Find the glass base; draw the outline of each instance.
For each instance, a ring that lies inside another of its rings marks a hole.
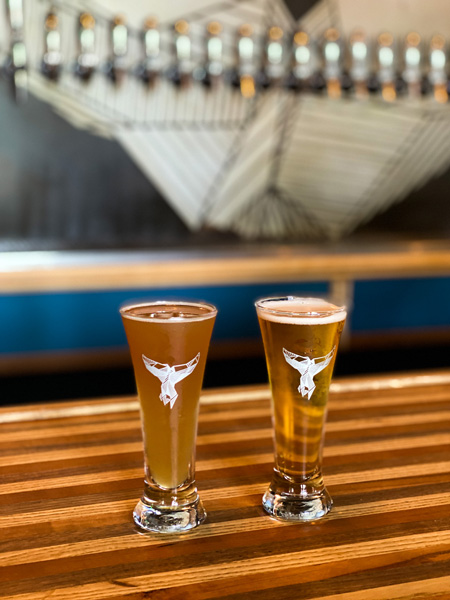
[[[197,494],[196,499],[189,503],[178,506],[162,506],[150,501],[144,496],[137,504],[132,515],[137,526],[144,531],[150,532],[167,533],[181,533],[189,530],[201,524],[206,518],[206,513],[200,499]]]
[[[332,508],[332,500],[323,483],[321,473],[313,479],[300,483],[294,483],[290,480],[284,479],[279,472],[275,471],[274,476],[269,488],[264,495],[262,501],[263,507],[269,515],[281,521],[298,522],[310,522],[324,517]]]

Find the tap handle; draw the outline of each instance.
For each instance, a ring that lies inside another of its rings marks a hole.
[[[7,11],[10,33],[10,48],[4,66],[5,73],[11,84],[13,96],[16,102],[20,104],[26,101],[28,96],[28,75],[27,70],[28,66],[27,51],[24,39],[24,16],[22,0],[7,0]]]
[[[96,24],[95,19],[91,14],[86,12],[81,14],[78,21],[78,31],[77,29],[79,51],[76,64],[76,74],[84,81],[89,81],[97,68],[99,60],[96,51],[96,33],[95,28]]]
[[[340,98],[342,89],[341,81],[344,50],[341,36],[339,31],[335,28],[328,28],[325,32],[323,42],[323,48],[324,78],[325,78],[328,96],[334,98]]]
[[[161,72],[161,34],[158,21],[156,18],[151,17],[146,19],[141,35],[141,41],[143,53],[143,57],[138,69],[138,75],[143,82],[148,85],[153,86]]]
[[[192,78],[193,65],[192,54],[192,41],[190,33],[190,25],[186,20],[180,19],[174,24],[173,31],[173,45],[175,61],[169,72],[169,78],[177,85],[183,87],[189,86]]]
[[[118,84],[122,82],[125,76],[127,69],[128,37],[128,30],[124,16],[117,15],[110,23],[110,41],[111,51],[110,58],[107,64],[106,69],[107,74],[113,83]]]
[[[50,80],[55,81],[59,78],[62,66],[61,37],[59,27],[59,19],[55,12],[51,11],[46,16],[44,24],[44,53],[42,58],[41,69],[42,73]]]
[[[446,39],[441,35],[438,34],[433,36],[430,44],[429,57],[429,65],[428,80],[432,87],[435,100],[440,103],[446,103],[449,98],[449,85],[447,73],[448,65],[446,47]]]

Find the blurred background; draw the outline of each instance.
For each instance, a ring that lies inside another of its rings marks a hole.
[[[204,0],[163,1],[0,0],[0,402],[5,404],[134,393],[134,382],[118,307],[127,300],[145,298],[203,299],[219,307],[205,379],[206,387],[258,383],[268,381],[253,301],[265,295],[324,295],[349,307],[349,318],[334,374],[347,375],[444,368],[450,363],[450,75],[450,7],[447,0],[249,0],[213,2]]]

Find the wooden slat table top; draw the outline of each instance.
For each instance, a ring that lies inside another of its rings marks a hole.
[[[261,496],[270,478],[272,466],[271,424],[268,387],[255,387],[205,392],[200,413],[197,458],[197,482],[209,518],[204,525],[182,536],[138,535],[130,515],[143,486],[142,451],[136,398],[116,398],[0,409],[0,598],[19,600],[68,600],[209,599],[246,600],[275,599],[382,600],[450,597],[450,371],[433,374],[336,381],[332,387],[324,461],[324,476],[335,505],[330,515],[315,524],[280,524],[262,512]]]

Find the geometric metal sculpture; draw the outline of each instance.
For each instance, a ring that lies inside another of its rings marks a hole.
[[[169,71],[173,61],[171,24],[176,20],[190,24],[178,34],[186,36],[184,51],[193,64],[185,71],[193,80],[182,88],[166,77],[144,83],[137,64],[134,74],[124,68],[128,54],[144,61],[143,40],[137,28],[142,26],[147,5],[137,1],[127,4],[127,36],[122,55],[112,54],[109,38],[117,2],[97,1],[95,23],[99,61],[86,83],[69,68],[59,70],[57,83],[42,73],[43,25],[49,7],[36,0],[30,0],[25,7],[29,91],[48,103],[75,126],[118,140],[192,231],[204,227],[233,232],[245,238],[336,239],[344,235],[402,198],[450,165],[450,108],[428,99],[404,99],[391,105],[379,99],[349,97],[338,101],[329,95],[297,94],[283,88],[256,89],[246,97],[242,89],[243,75],[239,73],[241,93],[221,77],[206,86],[196,68],[204,52],[202,44],[210,21],[220,22],[223,45],[210,54],[223,60],[224,68],[229,71],[235,63],[236,32],[243,22],[251,23],[258,57],[264,52],[260,45],[269,25],[275,23],[280,31],[292,31],[297,25],[282,0],[223,1],[155,2],[152,8],[161,19],[159,65]],[[61,55],[69,66],[77,55],[74,22],[86,5],[79,0],[53,3],[61,36]],[[322,35],[325,28],[335,25],[328,1],[322,0],[302,18],[302,28],[314,35]],[[7,28],[0,18],[0,33]],[[124,21],[115,20],[117,26],[125,27]],[[0,48],[6,56],[8,47]]]

